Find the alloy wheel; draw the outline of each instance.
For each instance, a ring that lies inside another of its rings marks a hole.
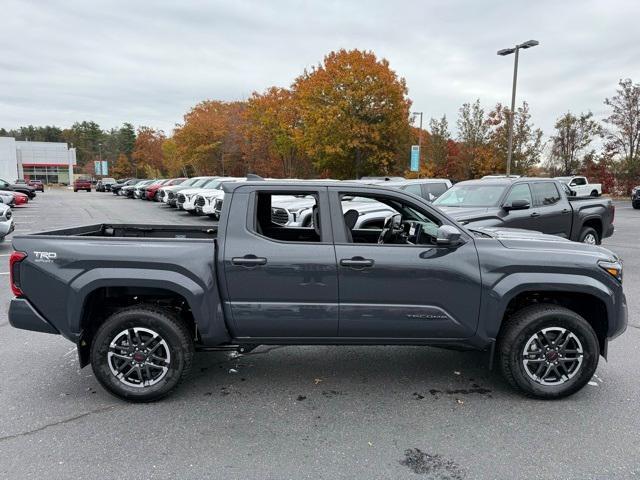
[[[109,367],[113,375],[122,383],[131,387],[146,387],[154,385],[163,379],[167,374],[171,360],[171,355],[167,342],[156,332],[148,328],[134,327],[122,331],[116,335],[110,344],[107,354]]]
[[[559,327],[549,327],[541,330],[532,335],[525,345],[523,353],[523,364],[526,374],[533,380],[542,385],[560,385],[566,383],[578,373],[583,362],[584,353],[582,344],[576,335],[565,328]]]

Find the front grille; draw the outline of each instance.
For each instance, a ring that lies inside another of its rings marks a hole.
[[[205,201],[204,197],[200,196],[198,196],[195,201],[195,205],[201,207],[202,207],[205,205]]]
[[[219,198],[215,200],[214,209],[217,211],[221,211],[223,202],[223,200]]]
[[[167,195],[168,199],[173,199],[175,197],[175,193],[170,191]]]
[[[185,195],[183,194],[179,194],[178,196],[178,200],[176,200],[180,203],[185,203],[186,199]]]
[[[284,225],[288,222],[289,218],[287,211],[283,208],[272,208],[272,222],[280,225]]]
[[[160,190],[159,193],[159,198],[162,198],[160,199],[164,198],[165,194],[165,191],[164,190]]]
[[[8,210],[5,215],[6,219],[8,220],[12,218],[12,211],[10,210]]]

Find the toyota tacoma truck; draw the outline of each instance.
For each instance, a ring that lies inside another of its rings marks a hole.
[[[606,358],[609,341],[626,330],[627,308],[622,286],[623,267],[619,258],[607,249],[530,231],[462,226],[420,197],[394,188],[341,182],[261,181],[254,178],[245,182],[224,183],[225,199],[219,223],[212,227],[133,224],[97,224],[13,237],[9,282],[14,295],[9,308],[9,322],[16,328],[61,335],[76,344],[81,367],[91,364],[97,380],[112,394],[131,401],[153,401],[170,393],[188,375],[196,351],[221,350],[249,351],[260,345],[425,345],[456,349],[487,350],[490,364],[497,363],[509,383],[525,394],[540,398],[560,398],[578,391],[592,378],[601,356]],[[274,208],[280,197],[312,197],[312,221],[305,227],[274,222]],[[382,203],[392,209],[381,228],[355,228],[359,213],[354,209],[343,211],[342,200],[356,197]]]
[[[515,178],[502,177],[459,182],[440,196],[433,204],[462,224],[487,227],[502,227],[528,229],[562,237],[589,244],[600,244],[603,238],[611,236],[614,232],[615,207],[610,199],[598,198],[583,198],[568,196],[568,186],[554,179],[525,177]]]

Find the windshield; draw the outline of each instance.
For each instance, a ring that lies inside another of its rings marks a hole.
[[[457,207],[489,207],[497,205],[506,188],[506,185],[469,184],[467,185],[456,185],[449,189],[433,202],[434,205]]]
[[[210,178],[201,178],[196,180],[191,186],[196,187],[202,187],[208,183],[212,181],[212,179]]]

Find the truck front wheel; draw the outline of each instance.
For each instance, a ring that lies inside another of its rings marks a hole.
[[[504,326],[498,340],[498,349],[499,361],[503,374],[512,386],[530,396],[543,399],[554,399],[568,396],[576,392],[589,382],[596,370],[600,352],[598,339],[593,329],[586,320],[576,313],[564,307],[551,304],[538,304],[524,308],[511,317]]]
[[[194,351],[192,336],[184,323],[168,311],[152,306],[143,305],[125,308],[113,314],[100,326],[93,339],[90,353],[92,366],[95,376],[105,389],[116,396],[134,402],[147,402],[157,400],[167,395],[179,385],[188,374],[191,367]]]

